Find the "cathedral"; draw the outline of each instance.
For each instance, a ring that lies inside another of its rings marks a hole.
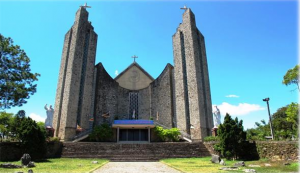
[[[55,136],[58,137],[63,141],[74,141],[80,133],[87,135],[92,131],[93,127],[106,123],[110,125],[114,131],[114,142],[142,141],[151,142],[153,134],[153,128],[157,125],[166,128],[171,128],[175,127],[179,129],[183,137],[193,141],[201,141],[205,137],[211,135],[211,130],[213,126],[212,108],[210,88],[208,68],[204,37],[196,26],[195,17],[190,8],[184,8],[184,12],[182,16],[182,20],[173,36],[173,46],[174,66],[168,63],[159,76],[155,79],[148,73],[135,61],[131,64],[114,79],[107,72],[101,62],[95,65],[97,41],[97,35],[94,28],[88,20],[89,13],[86,9],[87,6],[81,6],[76,13],[74,24],[65,36],[58,81],[55,104],[55,109],[53,119],[53,127],[55,130]]]

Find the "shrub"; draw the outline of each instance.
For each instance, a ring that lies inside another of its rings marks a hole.
[[[59,142],[61,140],[57,137],[49,137],[48,140],[50,142]]]
[[[171,142],[179,141],[179,136],[180,134],[179,129],[175,128],[167,129],[163,129],[163,127],[157,126],[154,129],[154,131],[156,134],[160,139],[160,140],[165,141],[173,141]]]
[[[217,136],[208,136],[204,138],[205,143],[206,142],[215,141],[220,141],[219,137]]]
[[[232,159],[233,158],[235,159],[242,158],[240,157],[243,151],[243,143],[246,139],[246,133],[243,129],[243,121],[238,121],[238,117],[237,119],[236,117],[234,121],[228,113],[227,113],[224,119],[224,123],[219,125],[218,131],[220,142],[219,146],[221,150],[221,154],[228,159]]]
[[[36,122],[29,117],[25,117],[25,111],[19,111],[14,120],[16,122],[12,123],[15,125],[14,128],[17,139],[21,140],[22,148],[24,149],[23,153],[29,153],[33,160],[38,159],[42,159],[45,157],[47,150],[46,146],[46,142],[45,131],[44,131],[40,128]]]
[[[110,139],[112,137],[113,133],[112,128],[106,123],[103,124],[99,126],[94,127],[94,128],[92,132],[89,136],[89,139],[92,141],[106,141]]]

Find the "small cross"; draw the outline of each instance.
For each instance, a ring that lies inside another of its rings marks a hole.
[[[87,6],[87,3],[86,3],[82,6],[79,7],[87,8],[91,8],[91,6]]]
[[[183,8],[179,8],[186,11],[187,10],[187,6],[186,8],[185,4]]]
[[[131,57],[134,58],[134,63],[135,61],[135,59],[139,57],[135,55]]]

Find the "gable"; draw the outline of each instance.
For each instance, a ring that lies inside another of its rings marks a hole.
[[[119,84],[122,87],[131,90],[139,90],[148,87],[150,83],[154,80],[147,72],[136,63],[132,63],[132,64],[115,78],[115,79]]]

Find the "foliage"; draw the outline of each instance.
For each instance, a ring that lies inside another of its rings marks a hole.
[[[89,136],[89,139],[92,141],[104,141],[108,140],[112,137],[113,133],[112,128],[106,123],[103,124],[99,126],[94,127],[93,131],[92,132]]]
[[[257,122],[255,122],[256,128],[247,129],[246,134],[247,132],[247,140],[265,140],[265,136],[269,136],[271,132],[270,133],[270,128],[269,124],[266,124],[265,120],[261,120],[261,123]]]
[[[46,123],[39,121],[41,122],[37,122],[37,124],[43,133],[47,135],[45,136],[48,136],[46,131],[45,124]]]
[[[0,109],[7,109],[16,106],[21,106],[27,102],[26,100],[32,95],[36,92],[36,86],[38,85],[32,83],[38,80],[37,76],[41,76],[37,73],[31,73],[30,64],[30,58],[26,55],[25,51],[21,49],[19,45],[13,45],[13,41],[10,37],[6,38],[0,34],[0,94]]]
[[[24,149],[24,153],[29,153],[33,160],[36,159],[41,159],[45,157],[46,151],[46,142],[45,131],[40,128],[36,122],[29,117],[25,117],[25,111],[21,110],[17,114],[14,118],[13,123],[11,130],[12,134],[14,134],[14,137],[20,140]]]
[[[295,103],[293,102],[289,105],[288,106],[286,112],[285,112],[287,116],[286,119],[286,121],[292,123],[293,125],[292,124],[293,129],[297,131],[298,126],[299,122],[299,117],[298,119],[299,111],[299,107],[298,103]]]
[[[0,112],[0,132],[1,142],[4,137],[6,137],[7,138],[9,134],[13,119],[13,115],[12,113]]]
[[[274,131],[274,135],[276,140],[284,140],[291,139],[293,135],[294,136],[297,136],[298,132],[297,127],[298,129],[298,104],[296,103],[291,103],[290,105],[283,107],[279,108],[272,116],[272,123]],[[247,139],[250,140],[265,140],[265,136],[270,136],[270,125],[263,120],[262,119],[261,123],[256,122],[256,128],[248,129],[247,132]]]
[[[298,64],[293,68],[288,70],[284,76],[283,79],[282,83],[286,85],[296,84],[298,88],[299,92],[300,91],[299,84],[299,66]]]
[[[238,121],[238,117],[237,119],[236,117],[234,121],[228,113],[227,113],[224,119],[224,123],[219,125],[218,131],[218,135],[220,139],[220,144],[221,153],[225,158],[230,159],[235,158],[233,159],[238,159],[242,153],[242,145],[243,143],[246,139],[246,132],[244,132],[243,127],[243,122],[242,120]]]
[[[171,142],[179,141],[179,136],[180,134],[179,129],[175,128],[167,129],[162,128],[164,127],[159,126],[155,126],[154,131],[156,135],[161,139],[159,140],[166,141],[173,141]]]
[[[7,173],[22,172],[27,173],[29,169],[30,169],[35,173],[76,173],[91,172],[107,163],[109,161],[105,159],[93,158],[88,159],[68,158],[56,158],[54,159],[49,159],[35,162],[36,167],[30,168],[26,168],[27,167],[16,169],[14,169],[0,168],[0,172],[9,172]],[[21,161],[16,161],[18,162],[9,162],[14,164],[21,165]],[[93,164],[92,161],[98,161],[98,164]],[[0,164],[4,163],[5,162],[0,162]]]
[[[211,157],[205,157],[201,158],[180,158],[164,159],[160,161],[178,170],[181,172],[196,173],[212,173],[227,172],[225,171],[221,171],[219,170],[220,166],[219,164],[214,164],[210,162]],[[244,172],[243,169],[255,169],[257,173],[258,172],[273,172],[277,173],[286,172],[299,172],[299,167],[298,169],[299,163],[297,162],[291,162],[291,165],[284,165],[285,161],[280,161],[274,162],[269,160],[263,159],[265,160],[249,161],[245,161],[246,166],[241,169],[237,171],[227,171],[230,172]],[[235,165],[234,164],[238,161],[226,160],[225,160],[226,166],[230,167]],[[261,167],[250,167],[247,165],[261,165]],[[271,166],[267,167],[264,166],[265,162],[271,164]]]
[[[215,141],[220,141],[219,137],[217,136],[208,136],[204,138],[205,143],[206,142]]]
[[[46,139],[48,140],[46,141],[51,142],[60,142],[60,139],[57,137],[50,137]]]

